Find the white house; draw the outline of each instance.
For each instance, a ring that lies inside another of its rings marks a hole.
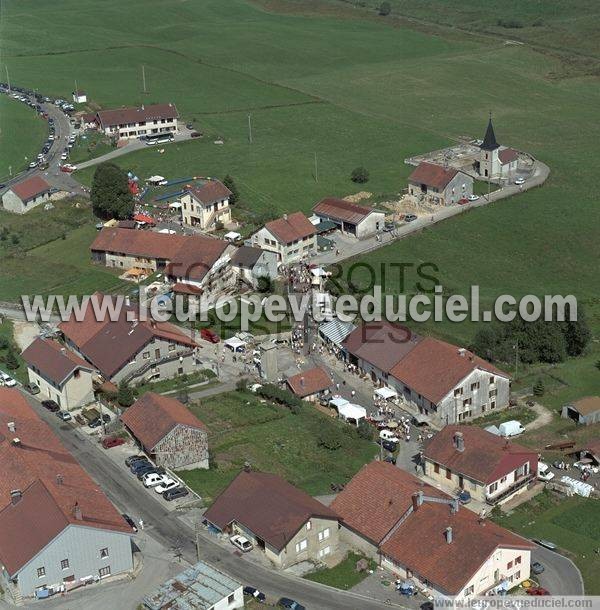
[[[73,103],[82,104],[87,102],[87,96],[85,92],[81,90],[77,90],[72,92]]]
[[[313,210],[316,216],[323,221],[332,221],[337,225],[341,232],[362,239],[373,235],[383,230],[385,222],[385,213],[342,199],[329,197],[322,200],[314,206]]]
[[[234,272],[240,280],[248,284],[256,290],[259,286],[259,282],[260,278],[269,278],[271,281],[277,277],[277,256],[274,252],[246,246],[242,246],[237,248],[231,256],[231,266]]]
[[[178,112],[175,104],[170,103],[142,106],[138,108],[134,107],[98,111],[96,115],[96,122],[101,130],[107,135],[122,139],[128,139],[137,138],[141,136],[176,133],[178,132]]]
[[[37,206],[48,201],[51,194],[51,187],[40,175],[35,175],[13,185],[2,195],[2,201],[4,209],[8,211],[23,214]]]
[[[199,185],[188,186],[180,199],[183,224],[196,227],[202,230],[213,230],[218,222],[225,225],[231,222],[231,209],[229,203],[229,199],[232,193],[223,183],[215,179],[209,179]]]
[[[448,168],[426,162],[421,162],[408,178],[408,193],[420,200],[437,205],[443,206],[457,204],[461,199],[466,199],[473,194],[473,178],[465,173],[453,168]]]
[[[491,117],[490,117],[485,135],[480,148],[480,156],[479,160],[475,165],[478,172],[482,178],[491,179],[510,179],[514,178],[518,167],[518,153],[515,149],[500,146],[496,139]]]

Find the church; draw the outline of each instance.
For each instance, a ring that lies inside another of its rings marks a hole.
[[[512,148],[502,147],[497,143],[491,116],[490,116],[487,128],[483,142],[479,145],[480,151],[479,160],[475,162],[475,171],[485,180],[513,179],[516,173],[518,162],[518,152]]]

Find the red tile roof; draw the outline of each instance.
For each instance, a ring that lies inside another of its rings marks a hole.
[[[434,404],[440,401],[474,370],[478,369],[486,371],[491,374],[508,378],[508,375],[469,351],[431,337],[425,337],[406,356],[401,359],[389,370],[390,374]]]
[[[78,350],[105,378],[110,379],[129,362],[156,336],[190,348],[198,347],[196,343],[178,327],[171,323],[163,322],[141,321],[137,305],[126,305],[123,301],[119,309],[119,297],[95,293],[87,302],[79,321],[74,317],[59,324],[59,330],[76,346]],[[104,299],[115,308],[114,321],[106,314],[102,320],[96,319],[95,310],[101,311]],[[135,317],[139,321],[128,320],[128,317]]]
[[[337,220],[354,224],[358,224],[374,211],[374,210],[343,199],[329,197],[323,199],[313,207],[313,211],[318,214]]]
[[[41,176],[35,175],[15,184],[10,187],[10,190],[24,202],[31,200],[40,195],[49,191],[51,187]]]
[[[150,231],[132,231],[128,229],[116,228],[104,228],[98,234],[90,248],[94,252],[103,252],[120,253],[130,256],[137,256],[168,261],[166,273],[178,278],[186,278],[198,281],[202,280],[208,272],[226,250],[228,243],[223,240],[198,235],[190,236],[166,234]]]
[[[131,123],[136,123],[142,121],[149,121],[159,119],[173,119],[178,117],[177,107],[170,102],[165,104],[157,104],[138,107],[132,107],[109,110],[102,110],[97,113],[98,120],[102,127],[108,127]]]
[[[242,471],[216,499],[209,509],[204,514],[204,518],[222,530],[235,521],[246,527],[254,534],[278,550],[283,549],[305,523],[313,517],[337,520],[337,514],[331,509],[276,475],[267,473]]]
[[[381,547],[381,553],[414,573],[419,579],[428,581],[437,589],[449,595],[456,595],[461,591],[497,548],[522,549],[526,551],[535,547],[531,542],[487,520],[480,522],[478,515],[465,508],[460,508],[456,513],[452,513],[448,505],[429,502],[425,500],[399,527]],[[445,532],[448,527],[452,527],[452,543],[446,541]]]
[[[424,457],[451,469],[454,473],[459,473],[485,484],[491,483],[512,472],[521,465],[529,460],[531,472],[535,472],[537,468],[537,452],[486,431],[476,426],[449,425],[445,427],[427,442],[424,451]],[[464,441],[464,451],[458,451],[455,447],[453,441],[456,432],[462,432]]]
[[[502,164],[507,164],[517,159],[518,159],[518,152],[511,148],[507,148],[500,151],[498,156]]]
[[[195,428],[206,431],[206,426],[192,414],[190,410],[177,400],[151,392],[147,392],[121,415],[121,420],[133,434],[142,444],[147,452],[151,452],[158,443],[178,425]]]
[[[221,201],[230,197],[232,193],[223,183],[216,179],[210,179],[200,186],[192,186],[187,188],[188,192],[192,194],[197,200],[207,205]]]
[[[460,172],[452,168],[447,168],[426,162],[421,162],[408,178],[409,182],[420,184],[424,184],[440,191],[444,190],[448,183]]]
[[[406,327],[388,322],[388,321],[364,323],[351,332],[344,340],[342,344],[349,353],[375,366],[385,372],[389,372],[392,367],[415,348],[422,339],[419,335],[414,334]]]
[[[24,397],[17,390],[0,388],[0,461],[3,470],[0,480],[0,561],[12,576],[68,525],[83,526],[131,534],[131,530],[102,491],[58,439],[48,425],[43,422]],[[11,505],[11,490],[22,490],[22,499],[15,505]],[[81,520],[76,518],[74,509],[77,504],[81,511]],[[7,425],[11,422],[15,424],[15,433],[10,432]],[[21,441],[17,444],[13,443],[13,437]]]
[[[22,356],[28,365],[34,367],[39,370],[44,377],[54,382],[60,386],[75,370],[82,369],[90,371],[94,369],[85,361],[56,341],[40,338],[36,338],[24,351]]]
[[[315,227],[302,212],[296,212],[280,218],[266,223],[265,227],[282,243],[288,244],[312,235],[316,234]]]
[[[302,398],[312,395],[327,389],[333,385],[333,381],[330,374],[320,367],[317,367],[301,372],[287,379],[287,383],[293,393]]]
[[[446,493],[424,483],[412,475],[387,462],[374,461],[362,467],[331,504],[331,508],[337,513],[345,526],[377,545],[383,540],[393,527],[412,505],[412,495],[421,490],[426,495],[439,498],[450,498]]]

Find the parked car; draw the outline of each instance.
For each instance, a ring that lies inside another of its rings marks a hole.
[[[387,440],[395,443],[399,443],[399,438],[391,431],[387,429],[382,429],[379,434],[380,439]]]
[[[527,595],[538,596],[546,595],[550,595],[549,591],[542,587],[530,587],[530,588],[526,590]]]
[[[180,486],[164,491],[162,495],[165,500],[170,501],[178,498],[188,496],[189,492],[187,488],[182,486]]]
[[[521,177],[519,177],[515,179],[514,184],[517,185],[522,185],[525,183],[525,179]]]
[[[166,477],[163,481],[156,486],[154,490],[157,493],[161,494],[165,492],[179,487],[179,482],[173,479]]]
[[[471,501],[471,493],[465,490],[463,490],[459,492],[458,497],[460,503],[464,505],[470,503]]]
[[[469,199],[465,197],[462,197],[458,202],[459,205],[464,205],[469,203]]]
[[[102,440],[102,444],[103,448],[108,449],[113,447],[122,445],[126,442],[124,438],[112,436],[108,436]]]
[[[43,407],[52,412],[58,412],[60,409],[59,405],[53,400],[43,400],[41,403]]]
[[[61,410],[56,413],[56,414],[61,420],[66,422],[72,420],[72,414],[65,410]]]
[[[16,386],[16,380],[6,373],[2,371],[0,371],[0,385],[3,385],[7,387],[12,387]]]
[[[248,552],[253,549],[253,545],[248,539],[243,536],[239,535],[235,535],[230,537],[230,542],[239,549],[243,552]]]
[[[203,134],[200,132],[196,131],[192,131],[190,134],[190,137],[193,138],[199,138],[203,137]]]
[[[123,519],[126,521],[131,528],[133,532],[137,532],[138,530],[137,526],[135,522],[129,515],[124,513],[125,514],[122,514]]]
[[[245,586],[243,589],[243,594],[246,596],[251,597],[257,600],[262,603],[264,603],[266,599],[266,595],[254,587],[250,586]]]
[[[40,387],[33,383],[29,383],[24,385],[24,389],[28,392],[33,395],[36,395],[40,393]]]
[[[130,467],[131,472],[138,477],[140,481],[143,477],[143,476],[151,472],[158,472],[158,468],[149,462],[140,462],[138,465],[137,461],[135,464]]]
[[[530,570],[534,575],[538,575],[544,572],[545,570],[544,566],[541,563],[537,562],[532,562],[531,565]]]
[[[553,479],[555,475],[550,469],[548,465],[543,462],[538,462],[537,471],[537,478],[542,481],[549,481]]]
[[[110,415],[106,414],[102,414],[102,417],[98,417],[90,421],[88,425],[91,428],[96,428],[100,426],[101,426],[102,422],[107,423],[111,421],[111,419]]]
[[[132,455],[134,456],[130,456],[125,459],[125,466],[130,467],[134,462],[139,461],[148,461],[147,457],[143,455]]]
[[[146,459],[147,460],[137,460],[131,463],[130,467],[130,471],[135,474],[140,470],[148,466],[153,467],[153,465],[150,461]]]
[[[532,539],[532,541],[541,546],[550,550],[556,550],[557,546],[553,543],[547,540],[543,539]]]
[[[201,338],[212,343],[219,343],[220,341],[220,337],[212,330],[208,328],[202,328],[200,332]]]
[[[149,472],[143,476],[142,480],[145,487],[153,487],[167,481],[173,479],[170,479],[164,475],[157,472]]]
[[[161,475],[165,474],[164,468],[156,466],[150,464],[150,466],[142,469],[136,473],[138,480],[142,481],[145,475],[153,473]]]
[[[396,229],[396,224],[395,222],[387,221],[384,225],[384,231],[386,232],[390,232]]]
[[[396,461],[396,457],[392,455],[389,455],[384,458],[384,461],[392,464],[395,465],[397,460]]]
[[[381,438],[377,440],[377,443],[381,445],[383,448],[392,453],[396,451],[398,447],[398,443],[397,443],[393,441],[382,439]]]
[[[520,422],[516,420],[511,420],[498,425],[500,435],[507,438],[518,435],[524,432],[525,430],[524,426]]]
[[[305,607],[300,604],[294,600],[288,598],[282,597],[278,602],[278,607],[285,608],[289,610],[305,610]]]
[[[468,200],[471,202],[475,201],[479,199],[479,196],[475,194],[471,194],[470,196],[469,194]]]
[[[413,214],[406,214],[404,217],[404,221],[407,222],[412,222],[417,219],[417,216]]]

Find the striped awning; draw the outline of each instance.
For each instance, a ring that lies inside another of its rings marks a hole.
[[[337,318],[332,320],[324,323],[319,326],[319,334],[333,343],[339,346],[343,340],[357,327],[350,322],[344,322]]]

